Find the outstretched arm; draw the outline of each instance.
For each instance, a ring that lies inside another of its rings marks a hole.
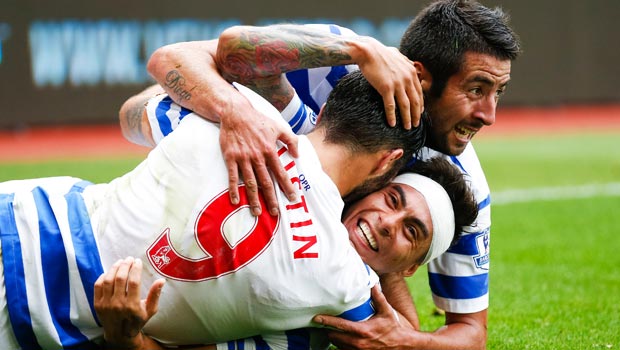
[[[300,69],[351,64],[357,64],[367,79],[383,97],[389,124],[395,125],[396,102],[400,110],[404,125],[418,125],[420,116],[423,110],[422,89],[413,63],[404,56],[395,48],[385,46],[373,38],[364,36],[344,36],[331,33],[318,26],[308,25],[274,25],[265,27],[237,26],[224,30],[219,39],[217,64],[225,78],[247,84],[253,84],[255,89],[280,109],[286,106],[288,96],[284,92],[289,90],[281,73]],[[275,85],[284,90],[273,89]],[[272,93],[278,94],[275,98]]]
[[[329,338],[336,345],[344,349],[368,350],[373,349],[427,349],[431,350],[468,349],[486,349],[486,310],[477,313],[467,314],[460,314],[446,313],[446,325],[433,332],[423,332],[416,329],[402,317],[398,318],[383,294],[377,290],[373,289],[372,297],[377,312],[372,318],[364,322],[352,322],[334,316],[319,315],[314,318],[315,322],[322,325],[332,327],[339,331],[329,331]],[[407,297],[411,297],[407,292]]]

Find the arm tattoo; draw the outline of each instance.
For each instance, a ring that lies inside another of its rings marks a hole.
[[[145,103],[134,103],[127,113],[125,119],[128,129],[131,133],[132,140],[139,141],[141,142],[146,140],[142,130],[142,116],[145,109]]]
[[[255,78],[272,76],[299,69],[347,64],[351,62],[351,57],[345,50],[347,43],[345,39],[337,35],[309,29],[299,29],[289,25],[272,26],[265,29],[249,30],[241,34],[237,40],[232,40],[226,44],[225,57],[219,57],[219,64],[223,67],[228,79],[245,83]]]
[[[341,36],[305,27],[300,27],[289,25],[277,25],[271,27],[256,29],[250,29],[242,33],[237,39],[226,42],[222,51],[224,55],[218,55],[218,61],[223,77],[229,81],[235,81],[250,86],[278,108],[284,108],[295,91],[281,74],[299,69],[339,65],[352,63],[352,58],[346,51],[347,41]]]
[[[191,93],[194,87],[188,90],[186,86],[186,82],[185,78],[181,75],[179,71],[175,70],[172,70],[167,73],[165,82],[165,86],[169,89],[182,100],[190,100],[192,96]]]

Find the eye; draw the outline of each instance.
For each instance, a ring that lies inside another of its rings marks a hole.
[[[407,228],[409,232],[414,236],[417,231],[415,227],[416,226],[411,225],[407,225]]]
[[[417,231],[414,225],[407,225],[406,228],[409,234],[409,239],[410,237],[411,241],[416,242],[417,240]]]
[[[473,95],[479,96],[483,94],[481,93],[483,93],[482,88],[478,87],[476,87],[469,90]]]
[[[390,193],[389,196],[390,201],[393,206],[396,207],[397,207],[398,203],[398,199],[396,195],[394,193]]]
[[[500,97],[505,93],[506,89],[507,88],[503,87],[499,89],[496,92],[496,98],[499,98]]]

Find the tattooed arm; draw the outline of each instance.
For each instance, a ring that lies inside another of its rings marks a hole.
[[[391,125],[395,124],[396,99],[405,125],[418,124],[420,115],[423,109],[422,91],[414,64],[404,56],[395,48],[386,47],[375,39],[363,36],[345,36],[331,33],[312,25],[273,25],[265,27],[237,26],[226,30],[220,35],[216,61],[223,75],[229,81],[237,81],[252,87],[279,108],[284,108],[292,96],[292,89],[282,73],[300,69],[351,64],[356,63],[364,75],[383,97],[388,119]]]
[[[155,142],[152,135],[151,129],[145,109],[145,103],[152,97],[165,91],[157,84],[146,89],[140,93],[129,98],[122,106],[119,112],[119,118],[122,134],[128,140],[136,144],[151,147],[155,147]]]
[[[293,155],[297,156],[297,138],[290,129],[264,116],[253,108],[247,99],[219,74],[214,58],[218,41],[193,41],[174,44],[162,47],[154,52],[148,63],[147,68],[149,72],[176,103],[211,121],[221,122],[220,142],[223,155],[227,165],[229,181],[229,193],[232,204],[239,202],[238,182],[241,175],[244,180],[249,203],[254,215],[259,215],[262,211],[258,197],[259,189],[264,196],[267,208],[272,215],[278,214],[278,208],[274,185],[269,175],[268,168],[272,172],[281,188],[293,201],[295,191],[278,159],[274,146],[277,139],[285,143]]]

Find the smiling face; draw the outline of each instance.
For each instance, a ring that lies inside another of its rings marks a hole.
[[[458,155],[462,153],[475,134],[485,126],[491,126],[495,121],[495,114],[499,97],[503,94],[510,79],[511,61],[498,59],[489,55],[470,52],[464,54],[464,60],[461,70],[449,78],[444,90],[439,98],[426,104],[432,120],[431,130],[427,142],[427,146],[443,153],[451,155]]]
[[[379,274],[404,271],[408,274],[413,273],[426,254],[431,244],[433,227],[429,208],[422,194],[408,185],[392,183],[382,189],[367,196],[348,207],[343,216],[343,222],[349,233],[350,241],[364,262]]]

